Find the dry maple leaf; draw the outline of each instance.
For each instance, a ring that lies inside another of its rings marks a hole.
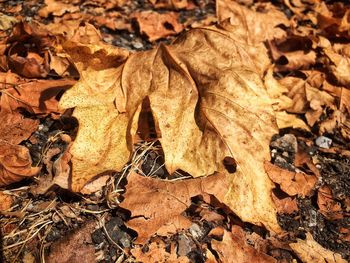
[[[211,242],[212,248],[216,251],[219,256],[220,262],[227,263],[233,262],[248,263],[254,262],[261,263],[273,263],[278,262],[274,258],[263,253],[259,252],[251,246],[246,242],[243,230],[237,226],[233,226],[232,233],[225,230],[224,232],[223,241],[218,241],[213,239]]]
[[[166,248],[167,244],[165,244],[165,242],[161,240],[156,240],[147,246],[148,248],[147,252],[143,251],[142,247],[136,247],[132,249],[131,250],[131,254],[135,257],[137,261],[142,262],[157,262],[178,263],[186,263],[190,262],[188,258],[189,257],[183,256],[177,257],[174,245],[171,246],[170,251]]]
[[[40,167],[31,167],[32,162],[30,157],[29,150],[23,146],[10,144],[4,141],[0,140],[0,186],[4,186],[21,180],[26,177],[30,177],[36,175],[40,171]]]
[[[317,181],[316,177],[312,175],[307,175],[302,173],[285,170],[268,162],[265,162],[265,168],[271,180],[280,185],[281,189],[285,192],[291,196],[297,195],[304,196],[309,196],[315,185]]]
[[[237,31],[249,41],[257,43],[266,40],[276,38],[280,38],[286,35],[286,32],[279,27],[279,25],[289,26],[290,22],[283,12],[279,11],[274,5],[267,3],[257,7],[258,10],[253,10],[241,5],[237,1],[223,0],[216,0],[216,11],[218,19],[220,22],[230,18],[230,23],[234,25]]]
[[[297,239],[297,243],[289,243],[290,246],[303,262],[308,263],[312,263],[316,262],[321,263],[345,263],[348,261],[344,259],[343,260],[340,254],[331,251],[324,248],[319,244],[315,241],[310,233],[306,233],[306,240]]]
[[[342,210],[341,203],[336,201],[333,197],[331,188],[329,186],[325,185],[318,190],[317,197],[317,203],[319,207],[320,211],[327,219],[332,220],[341,219],[343,218],[343,214]]]
[[[154,234],[159,232],[164,225],[173,225],[177,229],[184,229],[190,227],[190,221],[185,217],[181,215],[191,204],[191,197],[199,195],[206,195],[210,194],[216,197],[219,201],[223,202],[228,186],[228,182],[225,174],[218,174],[203,178],[199,178],[182,181],[169,182],[141,176],[135,173],[131,173],[128,177],[128,182],[124,199],[120,206],[131,211],[132,219],[128,221],[127,226],[138,232],[138,236],[135,242],[143,244]]]
[[[297,205],[296,198],[286,197],[281,199],[274,194],[273,193],[272,197],[277,208],[278,213],[283,214],[291,214],[294,212],[298,211],[298,207]]]
[[[12,71],[29,78],[37,78],[46,77],[50,70],[49,65],[49,53],[48,49],[54,45],[52,44],[56,41],[56,37],[43,28],[40,24],[34,23],[27,23],[21,22],[16,25],[13,30],[10,37],[7,40],[8,47],[7,52],[7,56],[8,66]]]
[[[156,8],[176,9],[189,9],[191,6],[193,9],[193,4],[187,0],[149,0],[150,3]]]
[[[67,79],[62,79],[60,80],[34,80],[23,84],[15,85],[6,85],[7,88],[1,89],[0,105],[1,111],[10,112],[10,113],[20,108],[25,109],[29,112],[36,114],[46,114],[54,112],[58,112],[58,101],[55,97],[63,91],[71,87],[76,81]]]
[[[20,114],[16,112],[10,113],[0,111],[0,140],[2,140],[15,145],[20,143],[24,140],[28,139],[32,133],[36,130],[40,121],[31,119],[25,118]]]
[[[91,234],[95,228],[95,222],[86,222],[83,226],[71,233],[67,236],[57,241],[51,245],[50,252],[45,258],[45,262],[52,263],[63,263],[86,262],[95,262],[95,251],[93,243],[91,239]]]
[[[342,85],[349,87],[350,85],[350,44],[346,44],[348,45],[341,46],[337,46],[335,45],[331,48],[324,49],[325,54],[329,58],[331,62],[329,66],[330,69],[333,74],[339,83]]]
[[[174,12],[168,12],[163,14],[151,11],[145,11],[141,12],[133,13],[132,17],[136,20],[139,25],[141,33],[146,35],[150,41],[154,41],[172,35],[174,35],[182,31],[184,28],[182,24],[178,22],[179,14]]]
[[[77,12],[80,10],[79,6],[77,6],[70,4],[66,3],[62,1],[49,0],[45,0],[45,4],[46,6],[42,8],[38,11],[39,16],[46,18],[51,14],[55,16],[61,16],[67,12],[72,13]]]
[[[304,68],[308,68],[312,65],[316,63],[316,52],[310,48],[312,48],[312,41],[308,37],[292,36],[288,36],[288,38],[284,38],[276,40],[269,41],[269,49],[271,53],[272,58],[276,64],[274,70],[278,72],[281,71],[290,71]]]
[[[80,62],[79,68],[85,68],[81,73],[81,80],[63,95],[59,105],[65,109],[75,107],[74,115],[78,120],[80,125],[77,137],[71,149],[73,168],[72,189],[78,192],[85,183],[98,174],[110,170],[119,170],[129,158],[133,137],[136,133],[139,113],[144,100],[149,99],[153,116],[161,134],[160,141],[164,151],[166,168],[171,173],[179,169],[187,172],[195,177],[209,175],[215,172],[226,172],[224,161],[232,164],[237,162],[237,173],[230,175],[231,183],[224,202],[245,221],[265,225],[272,230],[279,230],[275,215],[276,211],[271,198],[272,184],[264,170],[263,162],[269,159],[269,142],[272,135],[277,131],[270,101],[259,74],[263,70],[266,53],[257,53],[255,46],[249,45],[233,32],[222,29],[224,25],[219,27],[213,27],[193,29],[179,38],[170,46],[160,46],[156,49],[130,55],[125,63],[117,67],[110,64],[106,50],[104,62],[97,71],[90,62],[94,57],[103,56],[100,46],[90,46],[91,59],[80,58],[81,50],[77,50],[70,55]]]

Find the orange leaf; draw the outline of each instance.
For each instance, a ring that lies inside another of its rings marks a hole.
[[[332,192],[331,188],[325,185],[318,190],[317,197],[317,203],[319,207],[321,213],[326,217],[331,220],[334,220],[343,218],[341,204],[333,199]]]
[[[218,254],[221,262],[226,263],[236,262],[245,263],[257,262],[258,263],[271,263],[278,262],[273,258],[263,253],[259,252],[249,245],[246,242],[243,230],[237,226],[233,226],[232,233],[225,230],[224,235],[222,241],[212,240],[212,247]]]
[[[309,196],[315,185],[317,181],[317,177],[308,175],[301,173],[288,171],[283,169],[268,162],[265,162],[265,168],[267,173],[273,182],[279,184],[282,190],[291,196],[297,195],[304,196]]]
[[[135,242],[143,244],[154,234],[158,232],[164,225],[173,224],[179,229],[189,228],[189,220],[181,215],[188,207],[191,202],[191,197],[199,195],[205,195],[212,194],[220,201],[224,200],[225,190],[228,186],[228,182],[224,174],[218,174],[203,178],[199,178],[182,181],[162,181],[154,178],[144,177],[132,172],[128,177],[128,182],[124,199],[120,206],[131,211],[132,219],[128,221],[127,226],[138,232],[138,237]],[[182,225],[177,225],[175,222],[182,223]],[[164,229],[161,230],[164,234]]]
[[[4,186],[12,183],[17,182],[27,177],[31,177],[35,175],[40,171],[40,167],[31,167],[32,162],[29,153],[28,149],[23,146],[18,145],[14,145],[0,140],[0,186]]]
[[[178,13],[169,12],[162,14],[156,12],[150,11],[145,11],[141,12],[133,13],[132,17],[134,17],[138,23],[140,28],[141,33],[145,34],[149,39],[150,41],[154,41],[159,39],[164,38],[170,35],[174,35],[180,32],[184,29],[183,25],[178,22]]]

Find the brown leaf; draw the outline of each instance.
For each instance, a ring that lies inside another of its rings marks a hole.
[[[18,74],[13,73],[10,71],[6,71],[8,72],[0,72],[0,80],[1,86],[0,90],[2,90],[13,85],[18,84],[16,85],[21,84],[26,82],[26,80],[18,75]]]
[[[118,12],[109,12],[106,14],[105,12],[104,16],[95,16],[93,19],[95,23],[96,24],[100,26],[104,26],[112,30],[125,30],[132,31],[132,27],[130,21],[130,19],[126,16]]]
[[[59,76],[65,76],[68,72],[67,73],[69,67],[71,64],[67,58],[55,55],[51,55],[50,58],[50,69],[55,71]]]
[[[69,181],[69,177],[71,169],[69,163],[71,159],[71,155],[68,150],[70,146],[68,146],[66,151],[60,156],[55,161],[53,164],[53,172],[55,176],[54,179],[53,183],[57,184],[59,186],[64,189],[70,189]]]
[[[27,23],[21,22],[15,26],[10,37],[8,38],[7,42],[10,46],[8,52],[8,63],[11,70],[25,77],[32,78],[39,78],[46,77],[50,70],[49,67],[49,61],[48,49],[53,46],[57,38],[43,28],[40,24],[34,23]]]
[[[47,114],[52,113],[59,112],[58,107],[58,101],[56,98],[57,95],[71,87],[75,82],[74,80],[64,79],[60,80],[36,80],[23,84],[16,85],[12,85],[8,88],[2,89],[2,94],[0,99],[0,103],[1,111],[8,112],[12,112],[16,110],[21,108],[25,109],[30,112],[36,114]]]
[[[111,175],[104,175],[97,178],[91,182],[85,185],[83,189],[81,191],[82,194],[91,195],[91,194],[96,192],[100,190],[105,186],[107,182],[111,177]]]
[[[12,196],[3,192],[4,191],[0,191],[0,215],[2,211],[8,210],[12,206],[14,201]]]
[[[308,107],[307,102],[305,86],[306,81],[303,79],[295,77],[286,77],[278,81],[280,85],[282,85],[288,89],[289,91],[286,95],[293,101],[292,106],[287,109],[288,112],[293,113],[305,113]]]
[[[346,51],[350,48],[350,44],[342,46],[333,46],[332,48],[324,49],[324,51],[327,56],[331,61],[329,67],[331,71],[339,83],[340,85],[344,85],[348,87],[350,87],[350,52]]]
[[[342,219],[343,217],[342,211],[341,204],[335,200],[334,199],[332,195],[332,191],[329,186],[324,185],[318,190],[317,197],[317,203],[320,211],[324,216],[330,220],[333,220]]]
[[[63,1],[49,0],[45,0],[45,2],[44,2],[46,6],[42,8],[38,11],[38,14],[42,17],[46,18],[51,14],[55,16],[61,16],[67,12],[72,13],[77,12],[80,10],[79,6],[71,5],[73,4],[64,3]]]
[[[0,186],[4,186],[12,183],[17,182],[27,177],[31,177],[35,175],[40,171],[39,167],[31,167],[32,161],[28,149],[23,146],[10,144],[4,141],[0,140]]]
[[[329,117],[320,124],[320,134],[323,134],[327,132],[329,133],[333,133],[336,129],[340,129],[340,131],[342,135],[345,139],[350,139],[350,121],[348,117],[347,113],[344,113],[339,110],[335,109],[335,107],[331,108],[334,110]]]
[[[311,157],[308,153],[304,151],[299,149],[295,156],[295,161],[294,159],[295,166],[302,169],[305,164],[309,170],[318,178],[320,178],[320,172],[314,163]]]
[[[131,248],[131,253],[135,258],[137,261],[142,262],[159,262],[180,263],[186,263],[190,262],[188,258],[184,256],[178,257],[177,258],[176,252],[174,246],[171,246],[170,251],[167,251],[166,246],[166,245],[162,240],[158,239],[147,246],[148,248],[147,252],[143,252],[143,251],[142,247],[138,246],[132,249]]]
[[[303,262],[308,263],[312,263],[316,262],[323,263],[346,263],[347,261],[343,259],[340,255],[332,251],[328,250],[324,248],[314,240],[311,234],[307,232],[306,236],[306,240],[297,239],[297,243],[289,243],[290,246]]]
[[[279,72],[282,71],[289,71],[301,69],[308,69],[312,65],[316,64],[316,52],[313,50],[311,50],[312,44],[311,40],[307,37],[293,36],[288,36],[290,37],[277,40],[269,41],[269,46],[273,59],[275,63],[275,71]]]
[[[344,37],[349,39],[349,32],[350,28],[349,19],[350,13],[348,9],[341,2],[336,11],[337,12],[333,13],[324,2],[320,2],[320,3],[317,7],[317,25],[322,31],[322,33],[328,35],[326,36],[334,37],[335,35]]]
[[[234,226],[232,230],[232,233],[225,230],[222,242],[213,239],[211,243],[213,248],[218,254],[221,262],[226,263],[230,263],[234,259],[235,262],[246,263],[257,262],[278,262],[273,258],[265,254],[259,252],[249,245],[246,242],[243,230],[240,227]]]
[[[45,78],[49,72],[48,64],[47,60],[47,56],[46,55],[46,59],[42,58],[42,57],[35,53],[30,53],[30,51],[26,57],[23,57],[16,54],[11,55],[8,57],[9,63],[11,70],[12,70],[25,77],[32,78]]]
[[[289,26],[290,22],[284,14],[271,4],[266,3],[256,7],[255,10],[250,9],[234,1],[226,0],[218,0],[216,3],[216,9],[218,21],[221,22],[229,18],[231,24],[237,27],[236,31],[244,37],[249,39],[249,42],[256,43],[275,38],[280,38],[286,35],[285,31],[277,26],[280,25]]]
[[[204,178],[200,178],[181,181],[169,182],[141,176],[132,172],[128,177],[128,182],[125,195],[120,207],[130,210],[133,218],[128,221],[127,225],[139,234],[135,242],[141,244],[145,243],[150,237],[159,231],[159,229],[165,225],[173,225],[180,229],[188,228],[188,219],[181,215],[188,207],[191,202],[191,197],[210,194],[215,196],[219,201],[223,201],[228,184],[227,177],[223,174],[218,174]],[[175,226],[177,222],[182,222],[184,225]]]
[[[291,214],[299,210],[297,205],[296,198],[287,197],[282,199],[277,197],[274,193],[272,193],[272,197],[277,209],[278,213],[283,214]]]
[[[209,175],[217,172],[231,173],[237,163],[237,172],[231,175],[231,184],[227,192],[225,202],[242,220],[266,226],[270,229],[279,230],[270,193],[272,184],[263,168],[263,161],[270,159],[269,144],[271,136],[277,132],[270,100],[265,90],[259,74],[266,66],[267,55],[253,45],[248,45],[237,36],[229,24],[227,30],[217,27],[202,28],[189,31],[168,47],[162,45],[156,49],[131,55],[123,65],[115,59],[110,61],[102,46],[90,46],[86,51],[91,58],[81,57],[82,51],[77,48],[70,55],[81,70],[81,80],[71,89],[64,94],[60,102],[62,108],[76,107],[74,113],[80,125],[77,137],[71,149],[73,168],[72,186],[74,191],[79,191],[85,183],[98,174],[110,170],[120,170],[128,159],[135,134],[143,101],[149,99],[154,120],[161,134],[160,140],[165,156],[165,164],[169,174],[180,169],[195,177]],[[104,62],[99,65],[90,61],[96,58]],[[120,58],[124,58],[121,51],[116,51]]]
[[[0,140],[16,145],[29,138],[34,131],[36,131],[40,121],[22,117],[22,115],[17,112],[10,113],[2,111],[0,111]]]
[[[190,1],[186,0],[149,0],[150,3],[156,8],[175,9],[190,9],[191,6]]]
[[[292,107],[293,103],[292,99],[287,96],[288,92],[289,94],[289,89],[284,85],[283,85],[276,80],[273,75],[273,69],[274,68],[270,67],[267,72],[264,78],[264,83],[268,94],[271,99],[272,103],[272,106],[275,111],[282,111],[288,109]]]
[[[49,255],[45,258],[45,262],[52,263],[67,263],[90,262],[95,262],[95,249],[93,243],[91,239],[91,234],[94,230],[95,224],[91,222],[86,224],[72,233],[62,239],[57,241],[51,245],[50,251]]]
[[[271,179],[271,180],[280,185],[281,189],[285,192],[291,196],[297,195],[302,196],[309,196],[311,193],[318,179],[314,176],[308,175],[302,173],[285,170],[268,162],[265,162],[265,168],[267,173]]]
[[[345,112],[346,110],[349,114],[350,112],[350,89],[348,89],[344,87],[341,88],[340,99],[340,108],[339,106],[340,111]]]
[[[302,119],[298,118],[298,116],[294,114],[290,114],[285,111],[279,111],[281,112],[276,112],[276,119],[278,128],[281,129],[291,127],[295,129],[299,128],[302,129],[309,131],[311,129],[310,128]]]
[[[136,12],[131,16],[136,19],[136,20],[139,25],[141,33],[146,35],[150,41],[154,41],[172,35],[174,35],[180,32],[184,29],[182,25],[178,21],[178,13],[172,12],[168,12],[163,14],[151,11],[144,11],[140,12]]]
[[[15,17],[6,15],[2,13],[0,15],[0,30],[5,31],[12,28],[14,24],[16,24],[18,21]]]

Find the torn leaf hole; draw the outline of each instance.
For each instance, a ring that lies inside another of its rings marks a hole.
[[[163,24],[164,28],[166,28],[168,30],[175,31],[174,26],[171,24],[167,22],[164,22]]]
[[[234,159],[234,158],[227,156],[226,156],[223,161],[223,164],[225,168],[229,173],[233,173],[236,172],[237,165]]]
[[[150,105],[150,101],[148,97],[146,97],[143,101],[141,111],[139,116],[138,125],[137,135],[143,140],[146,141],[154,139],[159,138],[161,137],[160,130],[157,123],[156,122],[151,109]]]

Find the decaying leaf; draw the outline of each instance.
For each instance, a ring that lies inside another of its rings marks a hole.
[[[0,139],[9,143],[16,145],[29,138],[32,133],[37,129],[39,122],[38,120],[28,119],[30,118],[25,118],[20,114],[16,112],[11,113],[0,111]]]
[[[272,197],[276,206],[278,213],[283,214],[291,214],[294,212],[298,211],[298,207],[297,205],[296,198],[287,197],[283,198],[279,198],[274,194],[273,193]]]
[[[138,232],[138,236],[135,242],[143,244],[154,234],[160,231],[164,234],[164,226],[169,225],[175,226],[176,230],[181,229],[187,229],[190,225],[190,221],[181,214],[186,210],[191,203],[191,197],[199,195],[214,195],[219,201],[223,202],[228,186],[228,182],[225,174],[218,174],[203,178],[199,178],[182,181],[171,182],[158,180],[153,178],[140,176],[132,172],[128,177],[128,182],[124,199],[120,206],[131,211],[132,219],[128,221],[127,226]]]
[[[170,8],[181,9],[186,8],[190,6],[190,2],[187,0],[149,0],[150,3],[156,8],[163,8],[172,9]]]
[[[299,118],[294,114],[290,114],[285,111],[279,111],[281,112],[276,112],[276,119],[278,128],[281,129],[291,127],[295,129],[299,128],[302,129],[309,131],[310,129],[306,123],[301,119]]]
[[[185,256],[177,257],[176,253],[175,248],[174,246],[171,246],[170,251],[167,251],[166,246],[166,244],[161,240],[157,240],[148,245],[148,249],[147,252],[143,252],[142,248],[140,247],[132,248],[131,253],[138,261],[145,262],[159,262],[180,263],[186,263],[190,262],[189,259]]]
[[[0,215],[1,213],[1,212],[9,209],[13,204],[14,199],[13,198],[12,196],[7,194],[2,191],[0,191]]]
[[[230,19],[230,23],[236,26],[236,30],[238,30],[249,39],[252,43],[258,43],[268,39],[281,38],[286,35],[285,31],[277,26],[282,25],[287,26],[291,23],[283,13],[271,4],[260,5],[257,9],[259,10],[252,10],[240,4],[236,1],[218,0],[216,2],[216,9],[218,20],[221,22],[227,19]]]
[[[29,150],[23,146],[10,144],[10,143],[0,140],[0,186],[4,186],[9,184],[15,182],[19,181],[26,177],[30,177],[36,175],[40,171],[40,167],[31,167],[32,162],[30,157]]]
[[[61,16],[65,13],[67,12],[71,13],[79,11],[79,7],[71,4],[66,3],[62,1],[50,0],[45,0],[45,4],[46,6],[40,9],[38,13],[41,17],[45,17],[46,18],[51,14],[55,16]]]
[[[313,50],[311,50],[312,45],[312,41],[307,37],[293,36],[289,36],[288,38],[284,38],[277,40],[270,41],[269,45],[272,57],[276,65],[274,69],[276,71],[288,71],[300,69],[304,69],[308,68],[316,63],[316,52]]]
[[[31,23],[19,22],[14,28],[11,35],[6,41],[9,45],[7,58],[9,68],[16,73],[29,78],[39,78],[46,77],[49,72],[49,62],[48,49],[53,46],[56,40],[54,36],[37,23]]]
[[[2,13],[0,15],[0,30],[4,30],[4,31],[9,29],[13,27],[12,26],[18,22],[18,21],[15,17],[6,15]]]
[[[148,97],[155,122],[161,133],[160,141],[164,151],[166,168],[171,173],[180,169],[196,177],[213,174],[215,171],[228,173],[223,162],[233,165],[237,162],[237,172],[230,175],[230,185],[225,198],[225,203],[245,221],[264,225],[273,230],[280,230],[275,217],[276,212],[270,194],[272,184],[264,170],[263,162],[269,159],[269,142],[276,129],[272,108],[259,74],[266,66],[267,53],[258,53],[258,49],[242,40],[229,24],[225,30],[220,27],[213,27],[193,29],[182,36],[170,46],[162,45],[155,49],[130,55],[125,63],[117,67],[108,62],[108,51],[98,46],[85,47],[90,54],[91,59],[81,58],[82,50],[72,49],[70,55],[76,58],[83,70],[81,80],[63,95],[59,105],[65,109],[75,107],[74,115],[78,120],[80,125],[77,137],[71,149],[73,168],[72,189],[78,192],[85,183],[97,174],[110,170],[120,170],[128,158],[128,153],[131,149],[132,141],[137,129],[138,116],[143,101]],[[100,65],[98,71],[88,66],[93,58],[103,58],[104,64]],[[93,79],[99,82],[96,86],[89,83]],[[123,51],[118,51],[121,58]]]
[[[310,195],[317,181],[316,177],[312,175],[307,175],[302,173],[285,170],[268,162],[265,162],[265,168],[271,180],[280,185],[281,189],[285,192],[291,196],[298,195],[302,196],[306,196]]]
[[[163,38],[167,37],[167,36],[176,34],[180,32],[184,29],[182,24],[178,23],[178,14],[173,12],[168,12],[163,14],[151,11],[144,11],[142,12],[134,13],[132,18],[135,18],[138,23],[140,28],[140,32],[148,37],[150,41],[154,41]]]
[[[91,234],[93,231],[96,224],[92,222],[88,222],[80,228],[75,230],[75,232],[70,234],[63,239],[55,242],[51,247],[49,255],[45,258],[45,262],[52,263],[62,263],[85,262],[95,262],[95,251],[93,243],[91,239]]]
[[[63,79],[61,80],[41,80],[31,81],[27,83],[16,85],[7,85],[8,88],[2,89],[2,94],[0,99],[0,103],[1,111],[10,112],[10,113],[18,109],[25,109],[29,112],[37,114],[46,114],[54,112],[58,112],[58,101],[56,98],[56,96],[73,85],[76,82],[73,80]]]
[[[341,204],[335,200],[334,199],[332,195],[332,191],[330,187],[326,185],[324,185],[318,190],[317,199],[317,203],[319,207],[321,213],[327,218],[331,220],[334,220],[343,218],[343,214]]]
[[[331,63],[328,67],[332,70],[331,71],[341,85],[350,86],[350,76],[349,78],[350,70],[350,45],[349,44],[339,47],[333,46],[333,48],[331,48],[325,49],[325,52],[328,57],[331,61]]]
[[[320,262],[321,263],[346,263],[347,261],[343,259],[342,259],[341,255],[338,254],[324,248],[319,244],[315,241],[310,233],[306,233],[306,240],[298,239],[297,243],[293,243],[289,244],[297,255],[300,257],[303,262],[308,263]]]
[[[224,231],[223,241],[212,240],[212,247],[217,253],[221,262],[225,263],[229,263],[233,261],[243,263],[260,262],[278,262],[274,258],[265,254],[259,252],[249,245],[246,242],[243,230],[237,226],[233,226],[232,232]]]

